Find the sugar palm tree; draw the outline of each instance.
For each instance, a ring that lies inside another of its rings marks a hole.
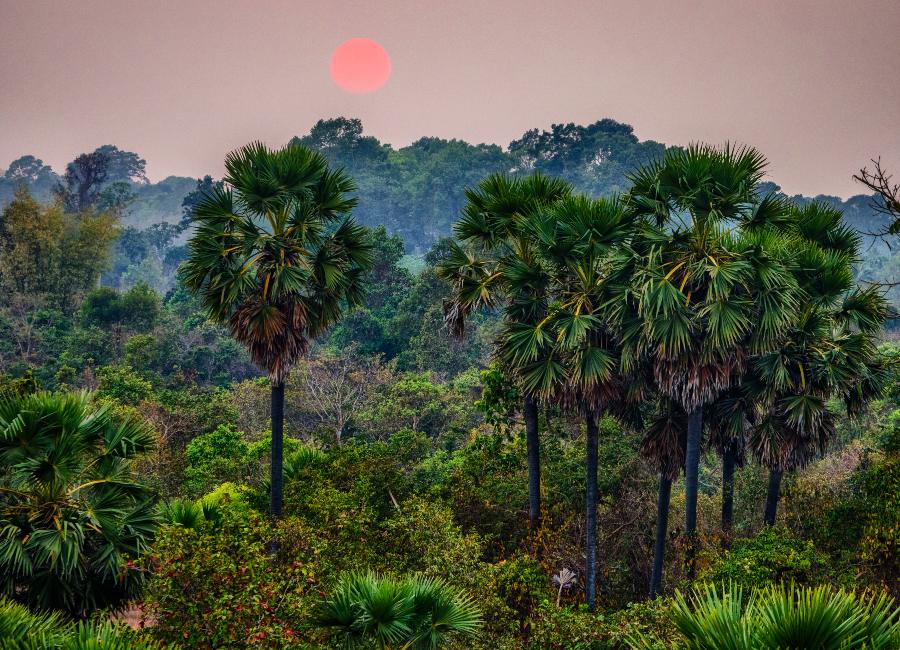
[[[569,195],[571,190],[566,182],[537,173],[524,178],[513,178],[500,174],[489,175],[474,188],[466,189],[467,201],[460,220],[453,226],[457,241],[452,242],[446,259],[438,266],[437,273],[452,285],[452,295],[445,303],[445,320],[451,332],[460,337],[464,332],[466,319],[475,311],[482,308],[501,309],[506,323],[536,324],[546,316],[547,308],[546,290],[549,279],[525,225],[532,215]],[[540,450],[538,424],[538,407],[534,391],[521,385],[522,390],[528,464],[529,508],[529,528],[533,536],[540,526],[541,503],[540,496]],[[516,375],[516,369],[508,366],[504,367],[510,375]]]
[[[842,399],[849,413],[858,413],[866,403],[880,394],[884,386],[885,373],[876,348],[876,339],[886,317],[886,307],[882,294],[875,288],[862,289],[854,285],[852,266],[857,260],[860,240],[858,235],[843,223],[841,212],[826,205],[814,203],[792,210],[789,220],[782,224],[783,236],[790,239],[796,262],[793,271],[803,292],[803,300],[788,329],[775,348],[753,360],[751,385],[761,412],[751,438],[754,454],[770,471],[769,484],[764,519],[767,524],[774,524],[783,472],[802,467],[824,450],[834,432],[834,415],[828,404],[831,399]]]
[[[639,384],[625,379],[630,360],[622,361],[622,349],[617,333],[618,314],[610,305],[625,299],[618,290],[628,284],[621,279],[626,274],[631,257],[626,248],[634,231],[632,219],[616,198],[594,200],[579,196],[563,199],[547,209],[535,213],[523,226],[530,233],[541,260],[540,266],[549,278],[546,288],[550,302],[546,318],[536,322],[507,320],[500,335],[499,354],[510,367],[515,368],[521,385],[530,393],[584,416],[586,431],[585,558],[586,600],[592,610],[596,603],[598,419],[604,412],[623,412],[628,392],[634,393]],[[528,283],[534,272],[527,265],[506,270],[513,288]]]
[[[270,376],[271,392],[272,443],[270,516],[282,516],[282,478],[284,381],[292,365],[308,350],[310,342],[338,321],[347,309],[362,302],[361,278],[371,264],[371,246],[365,230],[348,215],[356,201],[348,195],[356,188],[344,171],[329,169],[326,158],[301,145],[291,145],[275,151],[255,142],[227,155],[225,186],[212,188],[194,209],[195,230],[189,243],[189,255],[180,272],[186,288],[198,294],[212,321],[226,325],[236,340],[246,346],[253,361]]]
[[[785,327],[795,294],[792,276],[785,271],[779,257],[768,253],[767,247],[775,242],[770,232],[756,233],[741,227],[758,203],[757,190],[767,163],[755,149],[693,145],[685,149],[668,151],[664,159],[632,174],[633,185],[626,199],[634,213],[656,222],[645,236],[647,244],[634,280],[643,324],[642,352],[652,359],[655,383],[664,395],[678,404],[687,414],[685,461],[686,522],[689,575],[693,576],[694,538],[696,534],[698,478],[703,428],[703,410],[738,380],[744,369],[748,353],[766,349]]]
[[[743,466],[747,455],[747,429],[757,420],[753,393],[755,382],[752,371],[745,364],[744,372],[708,409],[712,416],[708,421],[709,447],[715,450],[722,460],[721,530],[726,536],[731,532],[733,521],[734,475],[736,467]],[[775,265],[785,272],[792,271],[797,242],[791,237],[786,237],[785,227],[791,222],[794,208],[790,202],[771,192],[752,204],[751,208],[742,212],[739,217],[741,229],[757,239],[759,243],[748,257],[756,277],[756,285],[765,286],[766,279],[773,267],[772,256],[776,256]],[[802,291],[791,284],[796,301],[802,298]],[[751,358],[756,350],[749,348],[742,351],[744,358]]]
[[[138,593],[144,575],[133,563],[146,549],[155,534],[156,510],[150,490],[140,483],[132,468],[134,459],[154,446],[155,436],[140,420],[116,418],[109,409],[91,404],[88,394],[37,394],[8,396],[0,400],[0,593],[36,608],[62,610],[80,618],[98,608],[115,607]]]

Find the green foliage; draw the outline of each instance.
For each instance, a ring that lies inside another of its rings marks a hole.
[[[87,395],[38,393],[30,395],[7,397],[0,404],[0,572],[0,589],[8,596],[39,607],[62,609],[79,616],[102,607],[114,607],[138,593],[145,575],[134,566],[134,561],[145,551],[154,534],[156,523],[151,496],[133,472],[134,459],[152,448],[155,438],[146,425],[135,419],[118,420],[108,408],[91,405]]]
[[[153,328],[160,314],[160,298],[148,284],[138,283],[126,292],[121,293],[109,287],[98,287],[87,294],[81,306],[81,320],[84,325],[95,325],[114,330],[119,333],[122,329],[133,332],[145,332]]]
[[[786,581],[795,581],[799,583],[813,582],[824,574],[828,568],[827,559],[815,550],[812,542],[794,538],[787,531],[769,526],[753,538],[736,540],[723,559],[709,568],[701,577],[713,582],[722,583],[726,582],[747,588]]]
[[[475,407],[484,414],[486,422],[502,433],[520,406],[521,399],[519,390],[511,380],[506,376],[498,365],[492,364],[488,369],[481,371],[480,376],[482,387],[480,399],[475,402]]]
[[[420,573],[428,577],[442,578],[456,585],[464,585],[474,589],[480,578],[479,573],[485,568],[481,560],[482,549],[481,540],[477,535],[465,533],[453,519],[453,513],[445,504],[413,496],[398,505],[398,511],[380,525],[385,550],[378,564],[398,573]]]
[[[38,392],[40,387],[34,376],[33,371],[28,370],[23,376],[9,379],[5,378],[0,386],[0,399],[4,399],[14,397],[18,397],[31,394]]]
[[[24,309],[28,311],[44,307],[54,307],[69,315],[75,311],[82,296],[95,285],[100,274],[106,267],[110,258],[110,247],[117,234],[117,217],[108,213],[65,214],[58,203],[47,206],[39,204],[25,189],[20,189],[0,217],[0,307],[19,317],[25,317]]]
[[[526,647],[532,650],[616,650],[629,647],[629,639],[641,638],[646,641],[640,647],[645,650],[665,650],[674,646],[676,634],[672,627],[670,617],[671,602],[662,598],[651,601],[635,602],[620,610],[595,614],[590,612],[586,608],[558,607],[547,601],[542,602],[531,628],[530,644]]]
[[[210,512],[227,510],[238,516],[248,517],[251,510],[250,501],[252,490],[246,486],[225,482],[201,498],[202,505]]]
[[[672,619],[685,647],[700,650],[761,650],[773,648],[790,648],[816,650],[845,650],[849,648],[894,649],[900,641],[900,612],[886,595],[856,595],[851,592],[833,591],[828,587],[804,588],[783,585],[747,592],[738,587],[723,589],[708,585],[695,590],[688,599],[682,593],[676,593]],[[634,648],[651,647],[647,638],[636,637],[631,641]]]
[[[313,555],[309,545],[312,531],[291,519],[280,522],[275,530],[254,514],[246,518],[225,509],[219,527],[199,526],[195,527],[167,526],[161,530],[148,566],[152,573],[145,594],[145,608],[157,621],[152,633],[166,643],[181,643],[190,648],[265,648],[303,645],[310,637],[303,624],[309,619],[316,599],[313,590],[316,580]],[[269,551],[273,544],[279,549],[274,559]]]
[[[126,405],[137,405],[144,401],[152,400],[154,396],[154,391],[151,383],[127,365],[107,366],[99,368],[97,374],[99,381],[98,396],[110,398]]]
[[[161,359],[160,346],[156,337],[150,334],[137,334],[130,337],[126,342],[124,359],[125,363],[140,372],[147,372],[158,366]]]
[[[390,384],[384,394],[372,408],[370,417],[387,425],[388,430],[398,430],[406,428],[411,430],[434,434],[439,424],[444,425],[446,421],[446,402],[448,390],[445,385],[435,382],[430,373],[410,373],[403,374]]]
[[[187,465],[185,472],[185,486],[190,493],[199,494],[224,481],[244,482],[252,475],[254,462],[258,462],[260,455],[260,444],[252,445],[244,440],[244,433],[236,430],[227,425],[219,425],[216,429],[209,433],[198,436],[189,442],[185,450]]]
[[[526,632],[539,604],[548,597],[548,580],[539,563],[525,556],[517,556],[509,560],[499,562],[490,569],[490,591],[495,595],[500,604],[499,608],[491,613],[491,624],[495,625],[505,619],[511,619],[517,623],[517,632],[521,634]]]
[[[895,593],[900,592],[900,502],[897,497],[900,492],[900,450],[897,446],[897,426],[893,425],[891,434],[884,434],[881,439],[883,453],[875,459],[869,467],[862,468],[852,479],[855,492],[851,514],[861,528],[859,543],[860,558],[870,564]]]
[[[65,621],[56,613],[33,613],[23,606],[4,597],[0,597],[0,637],[4,650],[161,650],[164,646],[147,639],[125,626],[108,623],[85,622],[73,623]],[[172,650],[178,650],[178,645],[167,645]]]
[[[459,592],[439,578],[413,577],[398,581],[390,577],[370,574],[353,574],[340,581],[331,597],[326,600],[320,619],[321,626],[334,630],[333,634],[347,647],[368,647],[373,641],[381,648],[407,648],[412,647],[433,650],[444,646],[448,639],[455,636],[474,637],[481,623],[481,614],[471,597]]]

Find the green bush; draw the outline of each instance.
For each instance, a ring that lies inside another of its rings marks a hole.
[[[736,540],[722,560],[709,567],[701,577],[712,582],[728,582],[749,587],[759,586],[768,583],[789,580],[800,582],[809,582],[821,577],[821,573],[827,565],[827,559],[816,551],[812,542],[794,538],[785,530],[768,526],[754,538]]]
[[[861,528],[859,551],[861,559],[868,563],[895,594],[900,594],[900,496],[900,453],[883,453],[871,466],[860,471],[853,479],[857,491],[854,510]]]
[[[137,405],[144,401],[148,401],[154,398],[153,384],[129,366],[124,365],[105,366],[98,369],[97,374],[99,381],[98,396],[111,398],[122,404],[129,405]]]
[[[673,647],[674,635],[670,619],[670,601],[661,598],[656,600],[634,603],[623,609],[606,613],[591,613],[584,607],[557,607],[550,602],[544,601],[535,616],[529,648],[533,650],[617,650],[629,647],[631,639],[638,637],[645,638],[647,645],[643,646],[648,650],[662,650]]]
[[[211,432],[197,436],[187,444],[185,451],[186,462],[185,475],[185,488],[189,494],[199,495],[212,489],[217,485],[225,482],[244,483],[254,481],[258,482],[262,474],[261,460],[268,452],[268,442],[249,443],[245,439],[245,434],[228,425],[220,425]]]
[[[195,527],[167,526],[162,529],[147,568],[154,572],[146,588],[145,609],[157,621],[152,633],[163,642],[179,642],[190,648],[238,648],[303,647],[309,640],[308,622],[312,609],[318,601],[313,553],[308,543],[312,533],[293,519],[282,520],[274,531],[267,522],[255,515],[244,518],[223,509],[221,525]],[[273,558],[272,547],[279,549]]]

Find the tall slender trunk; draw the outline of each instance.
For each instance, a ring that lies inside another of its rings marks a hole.
[[[654,556],[650,586],[650,597],[654,598],[661,593],[667,527],[672,481],[660,473],[657,509],[657,517]]]
[[[273,384],[271,390],[271,430],[272,434],[270,476],[270,515],[272,519],[282,518],[283,484],[283,428],[284,382],[277,385]]]
[[[780,493],[780,489],[783,473],[781,470],[771,469],[769,475],[768,487],[764,518],[765,525],[774,525],[776,517],[778,504]]]
[[[540,445],[538,427],[538,407],[533,397],[524,397],[523,412],[525,423],[527,454],[529,501],[529,527],[533,538],[535,536],[540,526],[541,507],[540,486]]]
[[[733,441],[729,441],[725,446],[722,464],[722,501],[721,526],[723,533],[730,533],[733,525],[734,474],[736,461],[736,452]]]
[[[593,611],[596,605],[596,581],[597,567],[596,563],[597,541],[597,483],[598,461],[598,431],[595,413],[589,409],[585,409],[585,417],[587,433],[586,444],[586,536],[585,540],[586,548],[586,598],[589,609]]]
[[[699,477],[700,448],[702,429],[702,407],[697,406],[688,416],[687,439],[685,463],[685,496],[686,500],[685,511],[686,518],[685,525],[685,530],[687,537],[687,551],[688,579],[693,580],[695,576],[696,538],[697,506]]]

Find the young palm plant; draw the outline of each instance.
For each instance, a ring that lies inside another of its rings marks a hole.
[[[570,195],[571,189],[565,182],[536,173],[525,178],[511,178],[501,174],[489,175],[474,188],[466,189],[467,202],[460,219],[454,226],[456,238],[447,257],[437,268],[438,275],[451,284],[452,294],[444,306],[446,323],[453,334],[463,335],[466,320],[473,312],[483,308],[502,308],[505,321],[535,325],[547,315],[546,288],[549,279],[538,258],[538,253],[525,226],[532,215]],[[522,386],[528,467],[529,505],[529,528],[533,537],[539,528],[541,511],[540,488],[540,455],[538,409],[535,392]],[[516,368],[507,366],[505,370],[515,377]],[[511,282],[510,274],[516,274],[516,283]]]
[[[481,626],[481,614],[471,598],[449,586],[441,580],[416,576],[401,581],[385,576],[370,574],[352,574],[340,583],[331,598],[324,603],[319,619],[320,625],[328,630],[347,648],[379,647],[385,650],[390,649],[404,650],[409,649],[433,650],[444,646],[451,637],[473,637]]]
[[[117,625],[95,621],[74,623],[66,620],[55,612],[32,612],[25,607],[4,597],[0,597],[0,646],[5,650],[160,650],[164,647],[170,650],[178,650],[177,646],[166,645],[143,639],[123,624]]]
[[[348,195],[356,188],[343,170],[330,170],[324,156],[297,144],[274,151],[257,142],[230,153],[226,159],[225,188],[213,188],[194,209],[195,231],[189,243],[189,256],[179,272],[186,287],[200,296],[211,320],[226,325],[236,340],[246,346],[254,363],[268,373],[271,385],[271,412],[272,426],[270,515],[274,518],[282,516],[283,415],[284,381],[292,365],[307,351],[311,341],[335,324],[347,309],[362,302],[361,277],[370,266],[372,248],[365,230],[348,215],[356,201]]]
[[[139,592],[143,573],[130,563],[144,552],[155,533],[156,509],[149,490],[139,483],[132,469],[133,459],[152,448],[156,439],[151,430],[138,420],[118,419],[106,408],[93,406],[86,394],[34,394],[0,399],[0,592],[36,608],[63,610],[79,618],[98,608],[115,607]]]
[[[677,403],[687,414],[685,450],[686,533],[688,540],[688,574],[693,578],[697,516],[698,477],[703,428],[703,411],[742,376],[748,354],[766,350],[785,328],[796,293],[792,276],[785,270],[781,260],[765,248],[775,240],[769,232],[759,235],[742,228],[742,223],[758,204],[757,191],[766,163],[756,149],[694,145],[682,150],[671,150],[661,162],[644,167],[632,176],[633,186],[625,200],[634,213],[656,223],[643,235],[645,243],[634,282],[642,321],[641,352],[651,360],[655,382],[662,394]]]
[[[696,650],[765,650],[779,648],[802,650],[847,650],[853,648],[872,650],[887,650],[900,644],[900,611],[886,594],[857,596],[851,592],[834,591],[827,587],[796,587],[785,584],[763,588],[746,593],[739,587],[728,588],[711,585],[695,588],[688,598],[680,592],[675,593],[672,621],[681,638],[678,646]],[[632,648],[658,647],[653,640],[638,636],[628,640]]]

